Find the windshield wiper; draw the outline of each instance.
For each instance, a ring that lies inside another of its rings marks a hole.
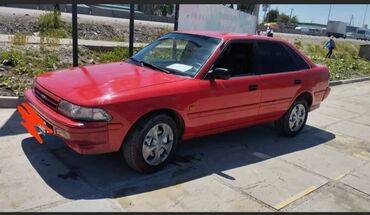
[[[152,64],[141,60],[135,59],[137,58],[130,57],[129,59],[134,61],[138,63],[142,66],[144,66],[159,70],[166,73],[170,74],[172,72],[168,70],[158,66]]]

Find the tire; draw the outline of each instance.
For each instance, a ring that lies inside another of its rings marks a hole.
[[[123,144],[122,151],[123,149],[123,155],[128,165],[135,170],[142,173],[151,173],[159,170],[163,168],[173,156],[178,142],[179,142],[179,131],[176,124],[172,118],[165,114],[156,114],[142,119],[137,123],[134,126],[129,133]],[[172,141],[172,147],[169,146]]]
[[[304,127],[306,123],[307,118],[309,109],[308,106],[307,101],[303,99],[297,99],[292,105],[289,109],[279,120],[275,121],[275,128],[281,136],[291,137],[295,136],[301,132]],[[296,115],[291,117],[293,119],[291,124],[293,124],[295,118],[297,121],[295,122],[297,122],[296,126],[291,126],[290,123],[289,119],[292,115]],[[296,111],[298,107],[298,113],[302,115],[302,109],[304,109],[304,115],[298,116],[291,112]]]

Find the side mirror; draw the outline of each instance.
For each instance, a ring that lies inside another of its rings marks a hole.
[[[219,79],[226,80],[230,78],[231,76],[231,71],[230,73],[229,69],[225,68],[216,68],[208,72],[205,78],[206,79],[210,80]]]

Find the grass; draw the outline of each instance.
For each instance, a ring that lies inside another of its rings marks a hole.
[[[120,47],[116,48],[112,49],[114,50],[108,51],[91,51],[90,54],[91,56],[92,54],[93,58],[96,58],[98,62],[104,63],[115,62],[125,60],[129,57],[128,48]],[[134,48],[133,52],[135,53],[141,49],[139,48]]]
[[[38,17],[37,21],[37,25],[39,29],[40,33],[40,36],[58,38],[65,38],[69,37],[69,28],[64,27],[63,24],[64,24],[61,20],[61,13],[55,10],[54,11],[43,14]]]
[[[336,47],[333,51],[333,54],[331,58],[324,58],[328,50],[324,48],[324,44],[320,45],[316,44],[304,43],[299,39],[294,40],[294,45],[301,50],[307,55],[311,57],[314,62],[320,64],[324,64],[328,66],[330,74],[330,80],[340,80],[370,75],[370,62],[363,59],[358,56],[359,50],[359,46],[351,43],[343,42],[337,42]]]
[[[11,36],[9,36],[10,42],[11,44],[16,45],[24,45],[26,44],[28,39],[26,34],[20,33],[16,33],[15,35]]]
[[[112,39],[112,41],[121,42],[125,42],[126,40],[125,36],[123,35],[114,35]]]
[[[3,87],[11,89],[15,95],[22,95],[25,88],[31,85],[34,77],[45,72],[69,66],[64,63],[62,63],[57,55],[50,51],[39,49],[41,50],[37,52],[28,50],[26,51],[15,50],[5,51],[0,53],[0,62],[7,62],[3,65],[6,65],[9,69],[5,72],[0,73],[0,87]]]

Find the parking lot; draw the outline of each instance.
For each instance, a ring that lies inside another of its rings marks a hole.
[[[59,139],[53,136],[47,136],[42,146],[21,127],[19,115],[15,109],[0,109],[0,211],[7,211],[370,211],[370,115],[370,81],[356,83],[334,86],[329,97],[319,109],[309,114],[308,124],[301,134],[294,138],[284,138],[277,135],[270,124],[263,125],[186,141],[178,147],[178,151],[173,162],[162,171],[149,175],[138,174],[127,167],[120,153],[84,156],[74,153]]]

